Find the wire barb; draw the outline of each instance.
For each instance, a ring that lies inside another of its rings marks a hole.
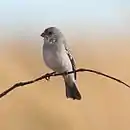
[[[26,85],[31,84],[44,79],[49,80],[50,80],[50,77],[59,76],[65,75],[77,72],[86,72],[95,73],[95,74],[103,76],[116,81],[130,88],[130,85],[127,84],[121,80],[116,78],[103,73],[95,70],[82,68],[80,68],[78,69],[73,71],[61,73],[51,72],[52,73],[47,73],[33,80],[22,82],[17,83],[12,86],[6,90],[4,92],[0,93],[0,98],[2,98],[3,97],[11,91],[18,87],[21,87]]]

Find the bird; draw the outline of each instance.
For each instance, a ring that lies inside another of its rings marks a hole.
[[[43,37],[44,42],[42,50],[43,52],[43,59],[46,65],[47,66],[52,70],[57,73],[63,73],[73,71],[75,72],[71,74],[67,74],[63,75],[63,77],[65,84],[66,97],[75,100],[81,100],[81,95],[78,89],[78,86],[76,82],[76,71],[75,73],[76,68],[76,64],[74,59],[70,51],[70,48],[68,46],[65,38],[61,31],[56,27],[49,27],[44,30],[44,31],[41,35],[41,37]]]

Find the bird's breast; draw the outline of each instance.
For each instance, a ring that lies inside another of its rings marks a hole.
[[[47,47],[43,47],[43,57],[45,62],[48,67],[55,71],[59,72],[63,72],[69,70],[67,69],[71,69],[71,65],[67,55],[65,52],[66,51],[61,51],[56,49],[56,48]]]
[[[43,48],[43,57],[45,62],[48,67],[55,71],[56,70],[59,68],[62,63],[62,59],[59,51],[58,51],[53,48]]]

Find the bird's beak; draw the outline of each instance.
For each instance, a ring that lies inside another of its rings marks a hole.
[[[41,37],[45,37],[45,33],[43,33],[42,32]]]

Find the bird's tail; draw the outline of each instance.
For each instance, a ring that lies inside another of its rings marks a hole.
[[[75,82],[71,83],[65,81],[66,93],[66,97],[68,98],[72,98],[73,100],[78,99],[76,100],[81,100],[81,95],[79,91]]]

